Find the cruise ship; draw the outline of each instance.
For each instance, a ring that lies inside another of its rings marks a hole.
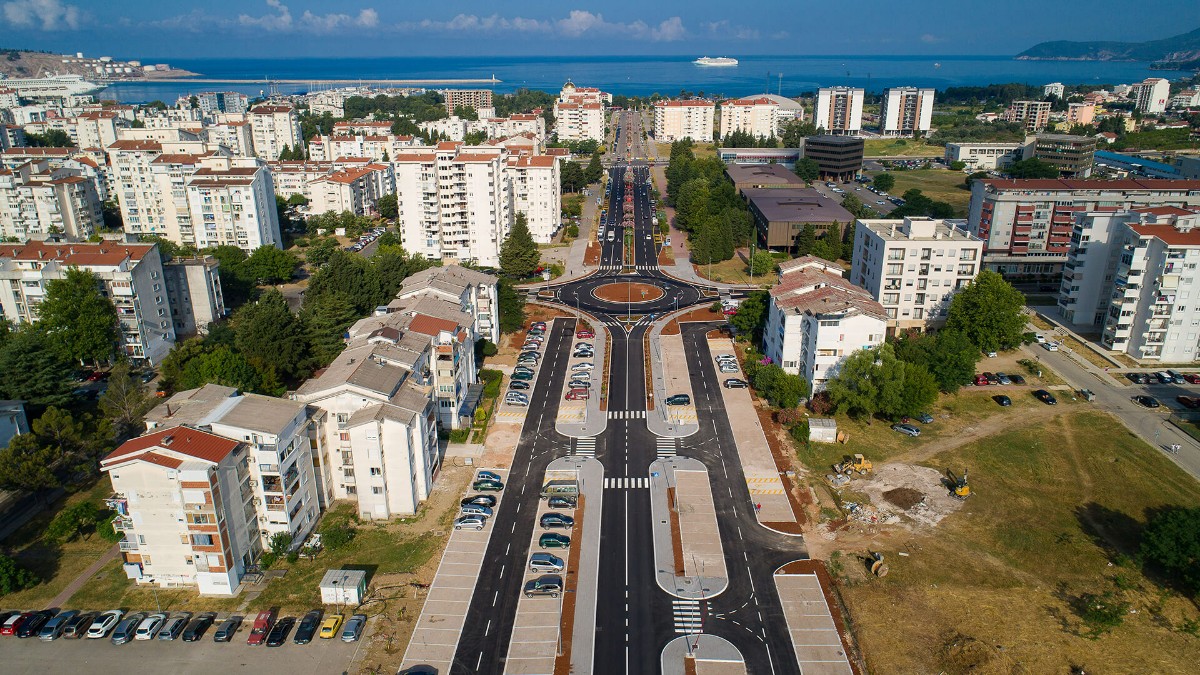
[[[15,90],[20,97],[37,99],[44,98],[54,98],[95,93],[104,89],[105,85],[99,84],[85,80],[80,75],[54,75],[38,78],[6,79],[0,78],[0,88]]]
[[[737,66],[739,63],[737,59],[725,57],[713,58],[705,56],[694,61],[693,63],[701,66],[728,67]]]

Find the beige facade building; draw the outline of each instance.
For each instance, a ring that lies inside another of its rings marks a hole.
[[[1006,121],[1022,124],[1027,131],[1039,131],[1045,128],[1049,123],[1051,108],[1051,103],[1047,101],[1013,101],[1000,118]]]
[[[864,89],[842,86],[819,88],[814,110],[813,123],[818,129],[824,129],[826,134],[841,135],[857,135],[861,132]]]
[[[906,137],[915,135],[916,132],[926,133],[930,131],[934,104],[935,90],[931,88],[895,87],[886,90],[882,96],[880,133],[884,136]]]
[[[214,157],[210,161],[202,162],[200,168],[186,179],[186,200],[190,215],[191,237],[197,250],[222,245],[234,245],[248,252],[264,246],[280,246],[281,237],[273,185],[265,164],[252,158],[237,159]],[[181,233],[184,242],[188,242],[189,234],[185,231]]]
[[[302,144],[303,140],[298,116],[292,105],[264,104],[250,108],[248,116],[251,127],[254,153],[259,157],[269,161],[278,159],[282,150],[286,147],[293,149]]]
[[[9,169],[0,168],[0,236],[24,241],[31,238],[43,238],[56,233],[72,239],[86,239],[103,225],[102,205],[94,181],[84,176],[82,172],[65,168],[52,168],[46,159],[24,163]]]
[[[690,100],[665,100],[654,102],[654,137],[657,142],[670,143],[684,139],[706,143],[713,140],[715,103],[705,100],[694,99]]]

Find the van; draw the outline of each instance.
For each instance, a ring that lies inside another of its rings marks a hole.
[[[615,239],[615,232],[613,231],[609,231],[606,238],[608,242],[613,242]]]
[[[579,495],[578,482],[571,480],[552,480],[543,485],[540,495],[541,500],[545,500],[555,496],[576,497]]]
[[[267,636],[275,622],[274,611],[268,610],[259,613],[255,619],[252,629],[247,641],[247,645],[260,645],[264,643]]]

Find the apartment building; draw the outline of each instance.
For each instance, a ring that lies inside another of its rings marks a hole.
[[[485,89],[477,90],[444,90],[440,92],[444,100],[444,104],[449,115],[454,115],[455,110],[460,107],[470,108],[476,111],[485,110],[490,110],[494,112],[493,91]],[[479,117],[486,117],[480,113]]]
[[[132,360],[158,364],[176,342],[168,297],[164,289],[164,273],[157,247],[151,244],[121,244],[112,242],[55,244],[30,241],[22,244],[0,244],[0,306],[7,321],[29,323],[38,319],[38,306],[44,299],[49,281],[65,278],[68,269],[76,267],[96,274],[103,285],[105,293],[116,307],[120,326],[122,352]]]
[[[1156,206],[1200,207],[1200,180],[1128,179],[1111,181],[1091,180],[1029,179],[1014,180],[983,179],[974,181],[968,215],[968,230],[985,242],[984,259],[985,267],[1007,275],[1058,275],[1067,259],[1076,213],[1100,210],[1117,211]]]
[[[547,155],[522,154],[505,156],[503,169],[505,188],[511,199],[508,209],[514,219],[519,212],[526,216],[528,226],[535,241],[539,243],[550,243],[562,225],[560,162],[558,157]]]
[[[263,246],[280,246],[281,237],[273,184],[265,164],[252,158],[234,158],[212,157],[186,179],[186,203],[190,214],[191,232],[181,231],[182,243],[192,242],[197,249],[226,245],[238,246],[249,253]]]
[[[1043,86],[1043,97],[1049,97],[1053,96],[1061,99],[1065,97],[1065,85],[1059,82],[1055,82]]]
[[[1095,118],[1096,105],[1089,103],[1077,103],[1068,103],[1068,109],[1066,115],[1066,120],[1068,124],[1075,125],[1091,125]]]
[[[967,231],[966,221],[910,217],[900,219],[857,220],[850,281],[868,291],[884,308],[888,328],[894,335],[910,330],[922,331],[944,324],[953,295],[972,281],[982,265],[984,242]]]
[[[41,239],[53,234],[61,234],[73,240],[86,239],[103,225],[102,205],[93,180],[86,177],[81,172],[63,167],[52,168],[48,160],[38,160],[24,163],[12,168],[0,168],[0,237],[24,241],[31,238]]]
[[[944,160],[947,165],[959,161],[964,162],[970,170],[975,171],[999,169],[1008,166],[1013,162],[1023,159],[1024,143],[947,143],[945,147]]]
[[[887,331],[885,309],[865,291],[842,278],[843,269],[836,265],[812,256],[804,256],[780,264],[780,279],[770,291],[769,313],[763,340],[764,354],[787,372],[805,377],[811,384],[813,392],[821,391],[828,380],[836,375],[845,358],[859,349],[871,349],[883,343]]]
[[[428,297],[440,299],[450,303],[457,303],[461,310],[475,317],[470,325],[472,342],[482,338],[499,345],[498,302],[497,291],[498,277],[458,265],[445,265],[426,269],[409,276],[404,280],[395,300],[388,305],[388,312],[402,312],[412,301]]]
[[[555,124],[555,132],[559,141],[571,141],[594,140],[598,142],[603,142],[605,134],[604,104],[592,102],[562,101],[556,101],[554,106]]]
[[[206,125],[203,128],[204,139],[212,145],[219,145],[227,149],[232,156],[241,157],[248,157],[253,155],[253,135],[249,121],[243,120],[230,120]]]
[[[377,202],[383,195],[395,193],[394,175],[391,163],[372,163],[362,167],[343,169],[315,179],[305,185],[302,194],[309,199],[308,212],[316,214],[325,213],[331,211],[340,213],[346,211],[359,215],[377,215]]]
[[[886,90],[883,95],[880,118],[880,131],[883,136],[905,137],[912,136],[917,132],[926,133],[930,132],[935,90],[931,88],[901,87],[894,87]]]
[[[307,186],[312,182],[335,172],[334,163],[326,161],[313,161],[296,161],[268,162],[267,167],[271,176],[275,194],[287,198],[298,194],[306,197]]]
[[[1130,90],[1129,95],[1134,101],[1137,109],[1145,113],[1156,114],[1164,112],[1171,98],[1169,81],[1163,78],[1147,78],[1141,82],[1133,85]]]
[[[1187,108],[1200,106],[1200,89],[1191,88],[1181,90],[1172,97],[1170,103],[1170,107],[1175,108]]]
[[[724,101],[721,106],[719,135],[723,139],[736,132],[746,133],[758,138],[768,138],[778,136],[778,103],[764,95]]]
[[[713,137],[713,124],[715,103],[705,100],[694,99],[690,100],[662,100],[654,103],[654,137],[657,142],[668,143],[684,139],[688,139],[698,142],[710,142]]]
[[[387,131],[383,133],[366,134],[362,133],[335,134],[330,136],[314,136],[310,141],[308,151],[310,161],[333,161],[338,158],[345,157],[367,158],[376,162],[387,162],[396,152],[398,147],[416,145],[416,139],[411,136],[396,136]]]
[[[171,310],[171,316],[177,338],[207,334],[209,325],[225,317],[227,313],[219,277],[219,261],[210,256],[191,258],[177,258],[163,264],[165,286]]]
[[[1088,178],[1093,170],[1097,139],[1091,136],[1079,136],[1060,134],[1038,134],[1026,148],[1025,157],[1032,157],[1048,163],[1055,167],[1062,178]]]
[[[251,108],[248,115],[251,128],[254,152],[259,157],[269,160],[278,159],[284,147],[293,148],[302,147],[303,139],[297,112],[291,105],[263,104]]]
[[[858,135],[861,131],[864,89],[844,86],[819,88],[812,123],[819,129],[823,129],[826,133],[836,135]]]
[[[1023,125],[1026,130],[1034,132],[1040,131],[1049,124],[1051,109],[1051,103],[1047,101],[1013,101],[1008,108],[1001,116],[1002,120]]]

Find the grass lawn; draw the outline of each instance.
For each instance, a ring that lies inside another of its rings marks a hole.
[[[941,146],[931,145],[919,140],[911,139],[903,139],[881,138],[881,139],[865,139],[864,156],[871,157],[916,156],[925,157],[942,157],[945,153],[945,148]]]
[[[1134,553],[1147,510],[1166,505],[1200,506],[1200,484],[1107,415],[1082,409],[1077,412],[991,435],[930,459],[928,467],[969,469],[972,495],[963,508],[932,529],[919,530],[902,545],[877,537],[869,547],[884,554],[891,572],[883,579],[868,577],[855,559],[866,549],[845,552],[841,593],[851,613],[854,633],[871,672],[1068,673],[1073,665],[1089,672],[1192,672],[1199,649],[1197,639],[1180,631],[1182,622],[1198,619],[1196,604],[1151,582],[1125,557]],[[1112,633],[1095,640],[1087,638],[1075,609],[1081,594],[1111,591],[1134,609]]]
[[[698,272],[702,277],[719,282],[735,284],[744,284],[753,283],[766,287],[773,285],[779,276],[775,271],[765,275],[756,275],[751,280],[746,263],[736,255],[732,259],[709,265],[695,265]]]
[[[923,194],[937,201],[947,202],[955,208],[957,217],[966,217],[971,193],[962,187],[965,178],[964,174],[946,169],[921,169],[919,170],[893,171],[889,172],[895,179],[895,186],[889,193],[893,195],[902,195],[906,191],[913,188],[920,189]]]
[[[43,583],[23,591],[0,596],[0,604],[6,607],[42,607],[60,593],[64,588],[114,544],[92,533],[86,539],[77,536],[74,540],[60,544],[43,539],[43,532],[56,514],[65,507],[84,501],[99,501],[111,494],[111,483],[104,477],[88,488],[72,494],[33,518],[5,541],[5,550],[23,567],[29,569],[43,579]]]

